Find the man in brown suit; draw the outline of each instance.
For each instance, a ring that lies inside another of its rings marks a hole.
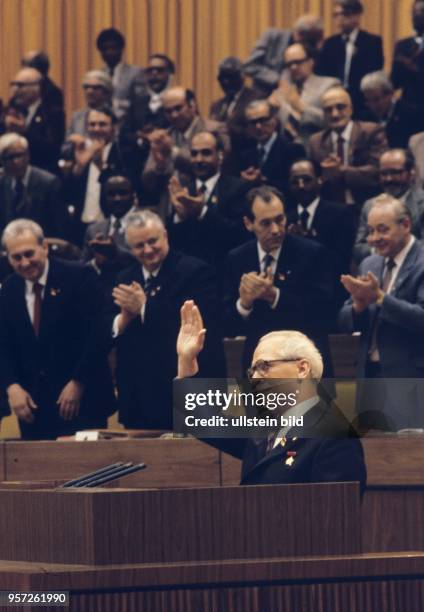
[[[352,106],[351,99],[346,90],[341,87],[333,87],[323,94],[322,100],[326,129],[313,135],[310,140],[310,156],[313,161],[321,165],[322,171],[324,198],[356,205],[359,209],[365,200],[377,194],[379,190],[378,161],[380,156],[387,147],[386,135],[383,127],[373,123],[352,120]]]

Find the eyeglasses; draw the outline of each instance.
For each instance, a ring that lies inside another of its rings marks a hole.
[[[272,117],[270,116],[266,116],[268,117],[260,117],[253,119],[247,119],[246,121],[249,126],[254,126],[258,124],[260,125],[264,125],[268,123],[271,119]]]
[[[174,113],[179,113],[184,109],[185,105],[186,104],[179,104],[172,107],[163,108],[166,115],[170,115]]]
[[[406,172],[409,172],[404,168],[402,169],[383,169],[379,171],[379,173],[380,177],[399,176],[400,176]]]
[[[285,363],[298,361],[298,358],[285,358],[287,359],[265,360],[258,360],[252,367],[247,370],[247,376],[249,380],[252,380],[256,372],[261,376],[263,376],[267,374],[271,368],[273,364],[280,363]]]
[[[326,114],[330,113],[334,110],[336,110],[340,112],[346,110],[348,106],[347,104],[343,103],[339,103],[337,104],[336,104],[324,107],[323,110]]]
[[[104,85],[96,84],[83,84],[82,87],[85,90],[92,89],[97,91],[102,90],[106,91],[106,89],[102,86]]]
[[[293,60],[289,62],[286,62],[284,65],[285,68],[289,69],[293,67],[298,67],[307,62],[309,58],[308,57],[304,57],[306,58],[295,60]]]
[[[18,81],[11,81],[10,84],[11,87],[22,88],[29,86],[32,86],[37,85],[41,82],[38,80],[36,81],[30,81],[26,82]]]
[[[155,72],[161,74],[165,73],[167,70],[167,68],[162,66],[153,66],[145,68],[145,72],[147,74],[152,74]]]
[[[310,184],[316,180],[315,177],[308,175],[302,175],[298,176],[294,176],[290,177],[289,181],[291,185],[298,185],[302,183],[306,184]]]

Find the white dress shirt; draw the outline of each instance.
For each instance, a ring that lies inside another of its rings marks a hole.
[[[355,50],[355,46],[356,40],[360,29],[355,29],[347,36],[346,45],[346,54],[344,70],[344,74],[343,83],[344,87],[348,87],[349,83],[349,79],[352,60]]]

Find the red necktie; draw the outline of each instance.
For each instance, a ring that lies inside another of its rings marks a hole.
[[[43,285],[37,282],[35,282],[33,286],[34,300],[33,324],[35,335],[38,337],[40,329],[41,313],[42,299],[42,295]]]
[[[337,146],[337,155],[341,161],[341,164],[344,165],[344,156],[345,158],[344,151],[344,139],[342,135],[338,135]]]

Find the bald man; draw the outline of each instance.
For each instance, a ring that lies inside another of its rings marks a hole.
[[[65,123],[64,113],[62,109],[48,106],[42,99],[42,88],[43,74],[34,68],[26,67],[18,71],[11,83],[11,96],[20,104],[27,109],[25,136],[29,143],[31,160],[32,164],[49,171],[57,173],[57,163],[61,145],[64,137]]]
[[[310,156],[313,161],[321,165],[323,182],[323,194],[329,199],[355,206],[358,211],[365,200],[378,194],[379,190],[378,171],[378,163],[381,155],[387,147],[387,142],[384,128],[373,123],[352,120],[353,107],[350,95],[343,87],[333,87],[323,94],[322,103],[326,128],[311,137],[310,142]]]

